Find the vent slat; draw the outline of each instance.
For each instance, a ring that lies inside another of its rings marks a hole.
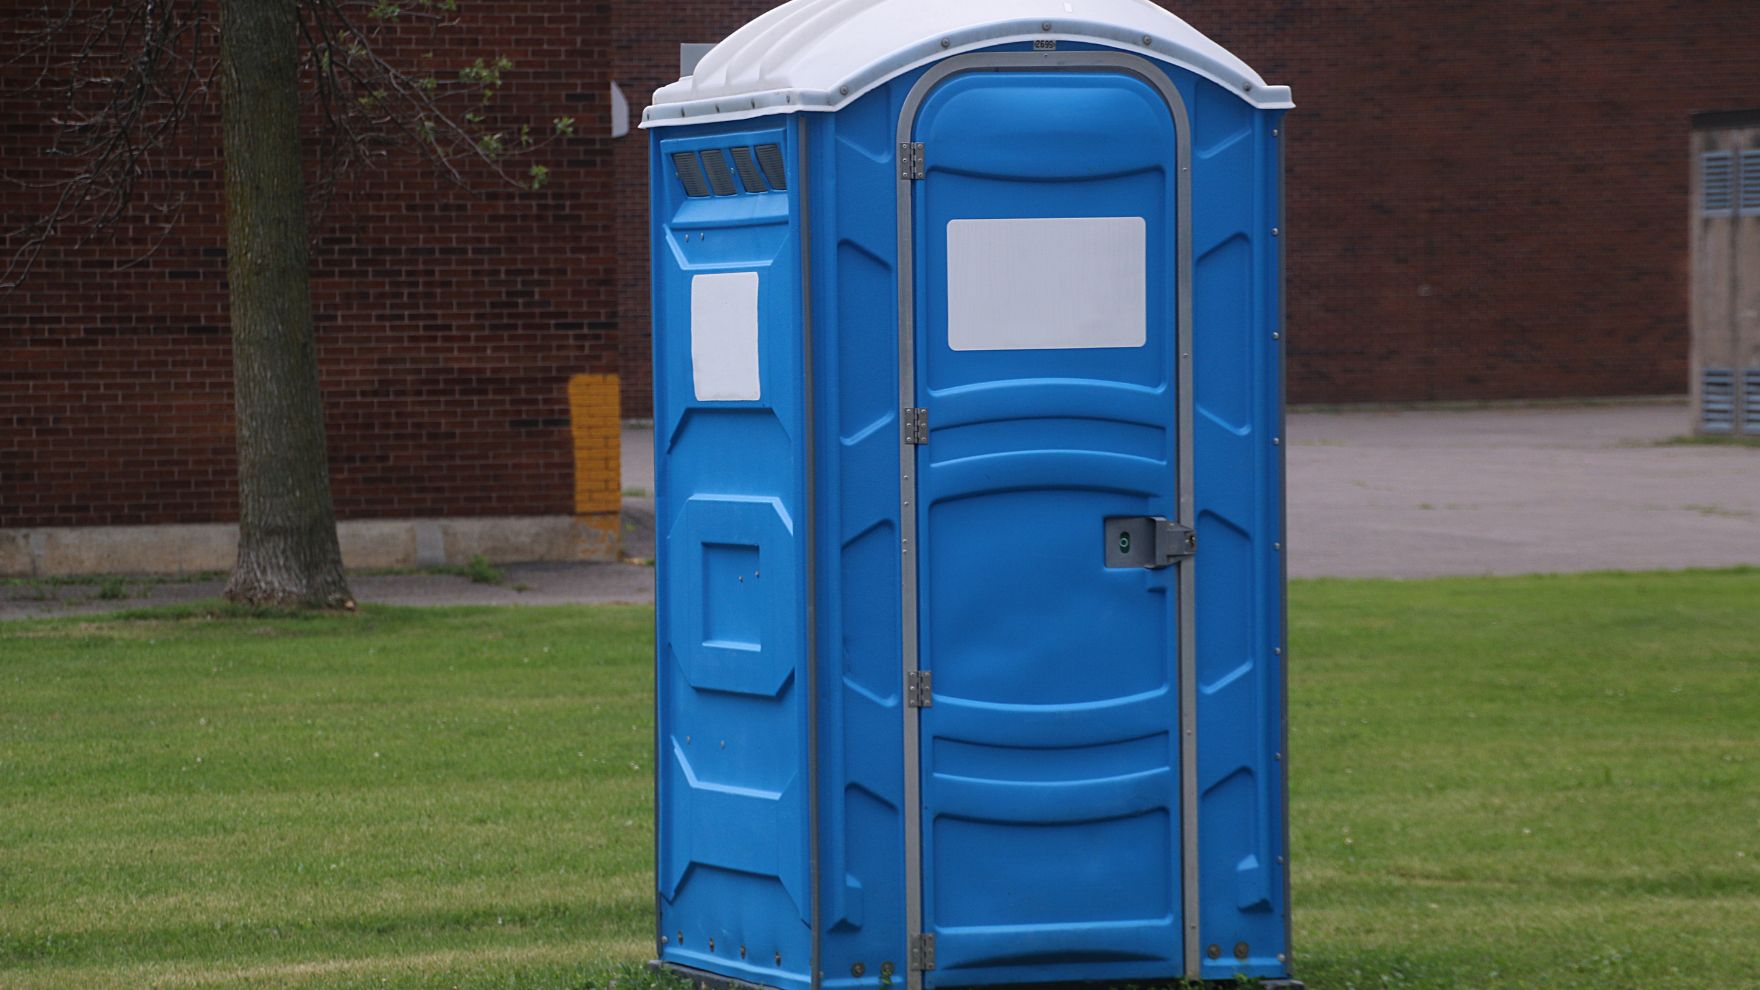
[[[1760,437],[1760,368],[1751,368],[1746,371],[1745,382],[1744,425],[1745,432],[1750,435]]]
[[[1711,152],[1701,155],[1702,189],[1702,213],[1707,216],[1727,216],[1733,213],[1736,202],[1736,169],[1735,156],[1730,152]]]
[[[704,175],[702,165],[696,152],[675,152],[671,157],[678,177],[685,188],[687,196],[694,198],[702,198],[710,195],[710,190]]]
[[[725,154],[721,149],[707,149],[700,153],[707,172],[709,182],[716,196],[731,196],[739,194]]]
[[[1701,394],[1701,428],[1708,433],[1732,433],[1735,426],[1735,406],[1736,384],[1734,371],[1727,369],[1708,369],[1703,372]]]
[[[1760,216],[1760,150],[1751,150],[1743,153],[1741,157],[1740,176],[1740,210],[1744,216]]]
[[[756,152],[759,164],[770,185],[777,190],[787,190],[786,169],[780,145],[768,144],[756,147]]]
[[[751,148],[742,146],[731,148],[732,158],[742,184],[748,193],[763,193],[769,191],[769,187],[759,169]]]

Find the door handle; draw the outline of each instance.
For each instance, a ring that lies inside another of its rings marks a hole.
[[[1162,517],[1139,516],[1107,518],[1104,525],[1106,567],[1114,569],[1164,569],[1195,555],[1197,548],[1196,534],[1194,530]]]

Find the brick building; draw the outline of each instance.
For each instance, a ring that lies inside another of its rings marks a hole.
[[[1750,0],[1629,0],[1591,5],[1532,0],[1164,0],[1164,4],[1244,58],[1272,82],[1293,86],[1299,109],[1290,116],[1288,196],[1291,400],[1301,403],[1519,399],[1681,394],[1688,388],[1688,114],[1760,104],[1760,25]],[[576,4],[488,0],[465,6],[470,50],[511,56],[505,110],[541,119],[566,112],[582,120],[543,194],[459,191],[415,163],[398,162],[345,188],[316,226],[315,287],[338,510],[348,521],[439,520],[443,526],[361,529],[355,559],[374,541],[386,558],[483,550],[497,557],[557,555],[602,549],[578,520],[615,514],[613,432],[582,420],[595,375],[620,374],[623,416],[645,419],[649,400],[644,136],[608,137],[607,91],[617,81],[638,116],[649,92],[677,76],[679,42],[716,40],[772,5],[764,0],[621,0]],[[223,524],[233,512],[229,369],[215,129],[204,122],[189,161],[166,164],[153,179],[191,192],[182,222],[145,264],[121,267],[157,234],[144,222],[87,248],[56,246],[24,288],[0,298],[0,573],[17,572],[33,541],[71,527]],[[0,175],[42,177],[43,108],[17,96],[17,66],[0,69]],[[0,189],[0,227],[10,230],[42,204],[16,189]],[[37,0],[0,0],[8,31]]]

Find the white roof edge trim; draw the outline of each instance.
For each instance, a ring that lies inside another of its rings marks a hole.
[[[929,38],[858,69],[834,85],[810,88],[802,86],[757,89],[693,98],[695,78],[689,76],[660,89],[643,115],[642,129],[751,119],[764,116],[802,112],[835,112],[900,76],[942,59],[997,46],[1046,39],[1108,46],[1186,69],[1232,92],[1257,109],[1286,110],[1295,108],[1289,86],[1273,86],[1223,49],[1214,47],[1221,57],[1159,35],[1144,45],[1142,35],[1127,36],[1133,30],[1117,24],[1061,22],[1053,32],[1044,32],[1037,18],[982,26],[964,32]],[[943,48],[943,37],[951,43]]]

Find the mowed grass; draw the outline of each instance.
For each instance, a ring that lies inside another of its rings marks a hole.
[[[372,610],[341,619],[150,617],[0,624],[0,989],[119,987],[566,988],[639,983],[651,936],[651,610]],[[1292,741],[1298,969],[1314,990],[1519,987],[1595,990],[1760,986],[1760,571],[1416,582],[1314,582],[1293,587]]]
[[[642,959],[651,926],[651,609],[371,610],[347,618],[66,621],[0,626],[0,985],[6,989],[87,987],[580,987],[607,961]]]
[[[1298,966],[1316,990],[1521,987],[1615,990],[1760,986],[1760,571],[1393,582],[1319,582],[1296,586],[1293,613],[1292,793]]]

